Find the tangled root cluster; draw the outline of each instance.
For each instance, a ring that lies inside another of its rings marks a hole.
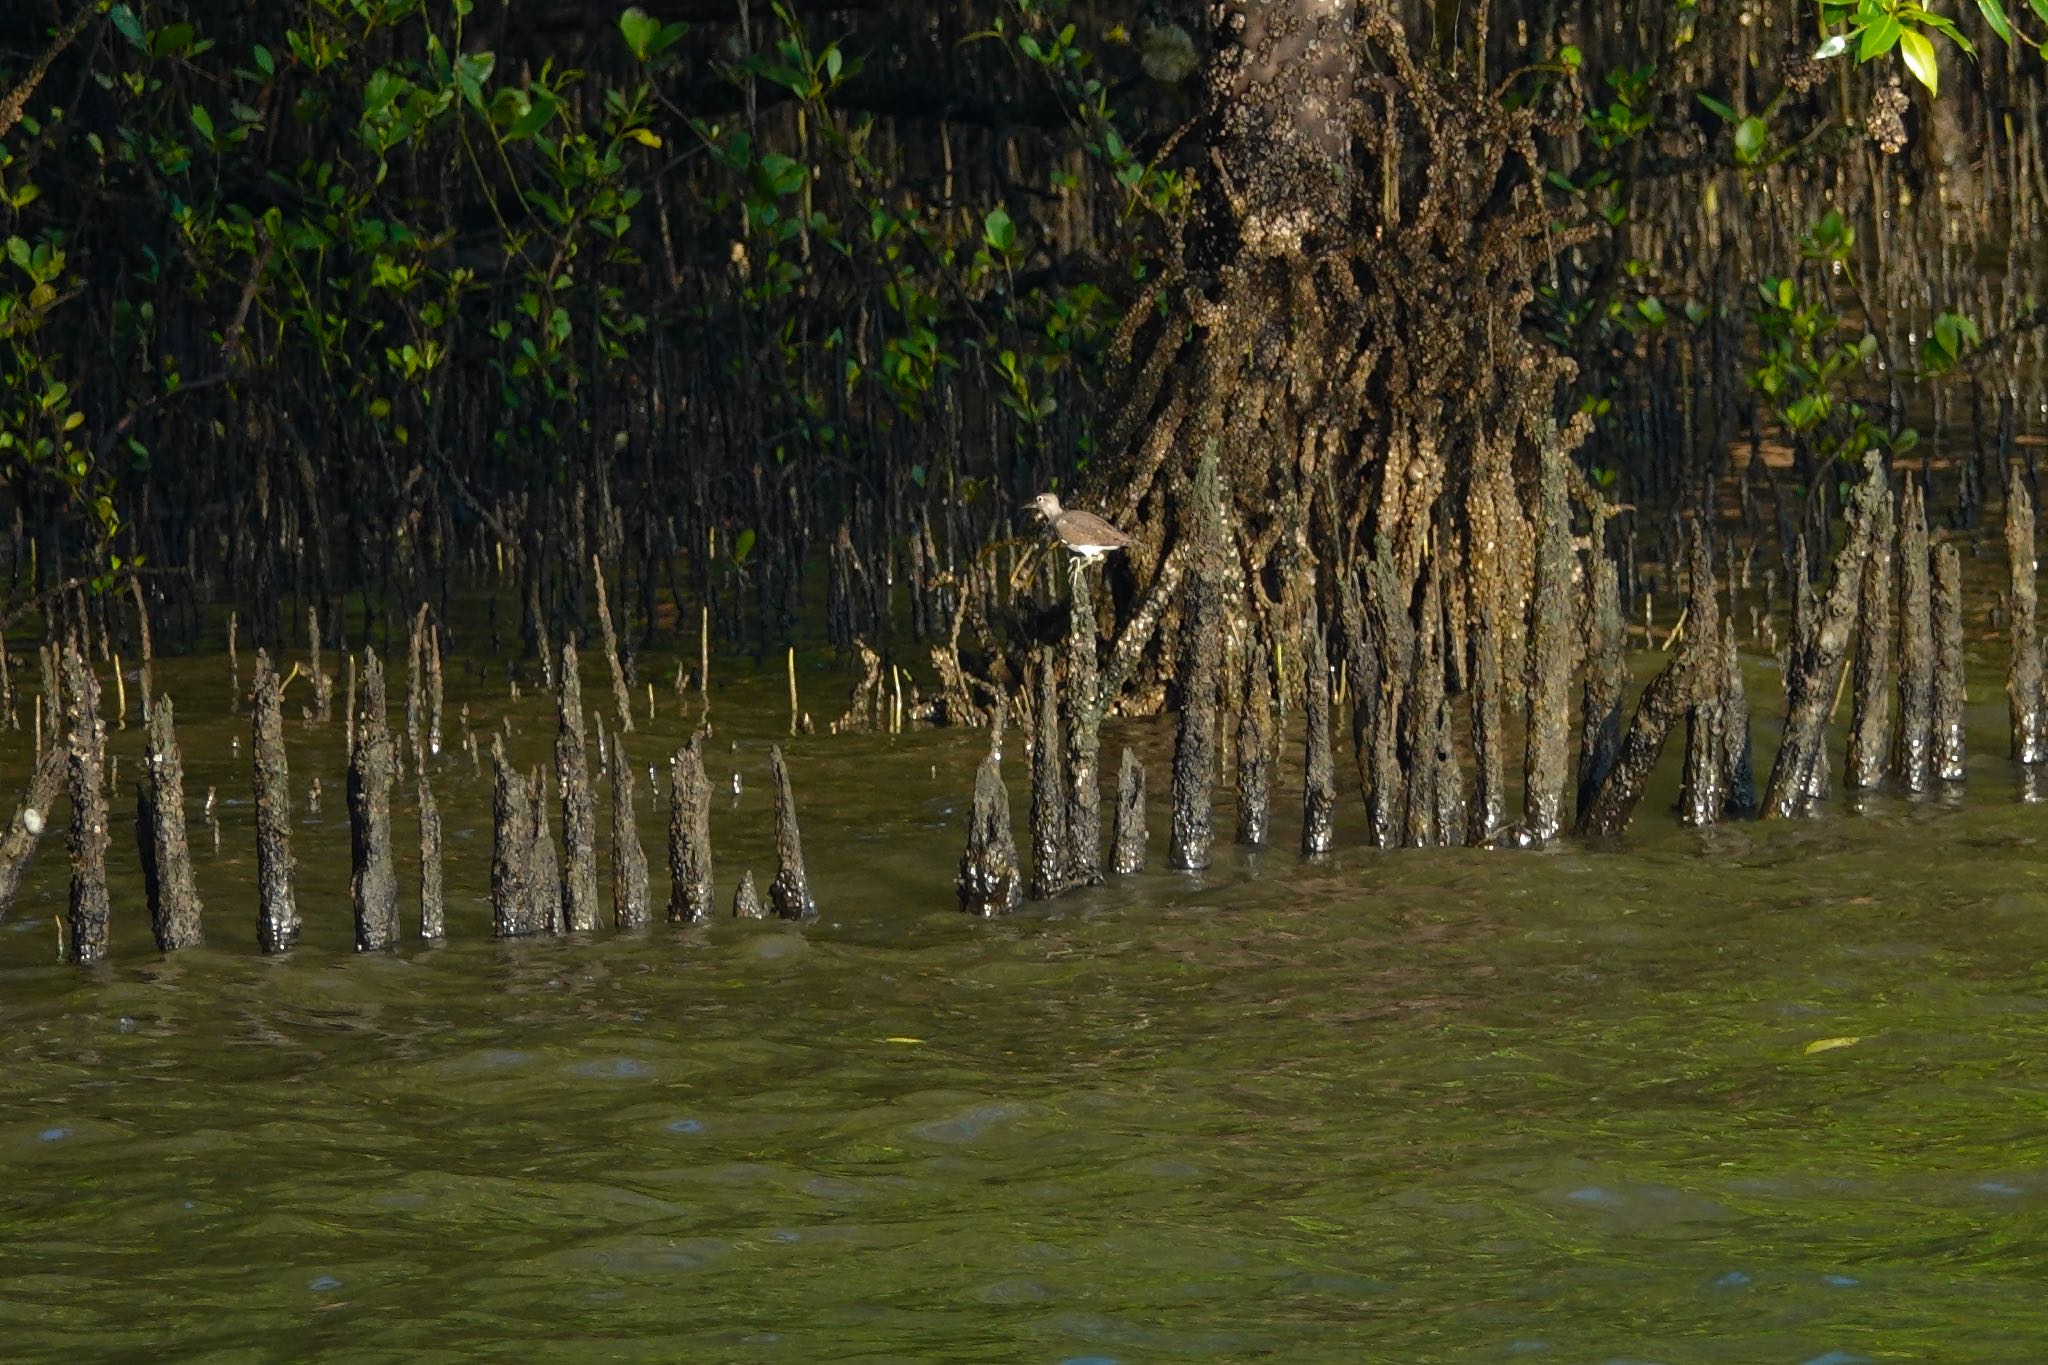
[[[1209,164],[1199,169],[1204,201],[1155,297],[1133,312],[1118,340],[1126,397],[1110,442],[1119,490],[1108,503],[1139,538],[1132,569],[1156,591],[1121,627],[1159,636],[1158,660],[1173,659],[1174,612],[1165,595],[1184,569],[1213,553],[1234,589],[1233,632],[1240,646],[1289,638],[1312,591],[1334,620],[1339,585],[1370,563],[1399,615],[1422,627],[1426,579],[1439,577],[1453,671],[1460,670],[1468,626],[1483,613],[1496,625],[1507,678],[1521,677],[1536,536],[1533,506],[1538,458],[1563,459],[1583,433],[1554,419],[1554,401],[1572,363],[1526,331],[1523,316],[1546,258],[1584,238],[1543,202],[1536,144],[1546,116],[1535,107],[1514,108],[1469,76],[1422,66],[1387,0],[1318,4],[1215,0],[1211,16],[1223,47],[1208,69]],[[1213,449],[1223,474],[1225,546],[1196,545],[1188,503],[1196,461]]]

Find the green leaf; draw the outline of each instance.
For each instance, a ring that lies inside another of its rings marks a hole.
[[[1699,103],[1725,121],[1733,123],[1737,121],[1737,115],[1730,105],[1701,92],[1696,97]],[[2042,0],[2043,3],[2048,3],[2048,0]]]
[[[984,238],[988,245],[997,251],[1007,253],[1015,243],[1015,224],[1005,209],[999,206],[990,210],[984,219]]]
[[[1741,120],[1735,131],[1735,149],[1738,162],[1745,165],[1753,164],[1761,154],[1768,140],[1768,127],[1761,118],[1753,116]]]
[[[1927,27],[1946,36],[1958,46],[1965,54],[1974,57],[1976,54],[1974,46],[1947,17],[1932,12],[1915,10],[1908,12],[1910,18],[1916,19]]]
[[[457,61],[454,74],[457,86],[466,101],[480,112],[484,112],[483,88],[495,68],[495,54],[490,52],[464,53]]]
[[[1560,63],[1568,68],[1576,70],[1580,67],[1583,59],[1582,52],[1578,47],[1568,45],[1561,49],[1559,56]]]
[[[2009,45],[2013,40],[2011,27],[2000,0],[1976,0],[1977,6],[1991,29],[2001,40]]]
[[[387,69],[380,69],[372,74],[365,83],[363,101],[363,118],[369,119],[388,109],[408,87],[409,83],[400,75]]]
[[[2029,0],[2030,6],[2038,17],[2044,24],[2048,24],[2048,0]]]
[[[186,52],[192,45],[196,31],[190,23],[178,22],[157,31],[151,36],[150,49],[151,55],[157,57],[176,56]]]
[[[559,101],[553,93],[535,86],[530,106],[506,129],[506,141],[518,141],[532,136],[540,131],[554,115],[559,107]]]
[[[193,126],[209,144],[215,140],[214,126],[210,114],[203,106],[194,105],[189,112],[189,117]]]
[[[1890,51],[1899,42],[1901,27],[1898,20],[1890,14],[1886,14],[1863,29],[1858,52],[1858,62],[1868,62]]]
[[[754,528],[747,528],[740,531],[735,541],[732,553],[733,562],[737,565],[744,564],[756,542],[757,536]]]
[[[1931,95],[1938,95],[1939,72],[1933,45],[1924,34],[1915,29],[1902,28],[1900,36],[1900,48],[1908,69],[1927,89]]]
[[[619,17],[618,26],[628,49],[636,59],[647,63],[654,54],[654,46],[661,33],[661,22],[648,14],[637,5],[625,10]]]
[[[802,164],[780,154],[770,153],[762,156],[759,166],[766,187],[773,193],[780,195],[792,194],[801,189],[807,176],[807,172]]]
[[[116,30],[135,48],[146,53],[149,49],[148,38],[139,20],[128,4],[114,4],[109,13],[109,18]]]

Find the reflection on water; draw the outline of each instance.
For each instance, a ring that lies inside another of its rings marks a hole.
[[[2021,1360],[2037,1355],[2047,1189],[2048,885],[2039,808],[2013,803],[2010,770],[1987,758],[1965,803],[1875,801],[1817,822],[1678,832],[1653,801],[1626,849],[1370,854],[1348,823],[1327,863],[1236,851],[1200,878],[1155,872],[988,924],[954,914],[948,882],[981,735],[801,739],[791,751],[822,919],[806,926],[724,923],[574,943],[497,944],[486,939],[489,832],[466,756],[444,755],[435,782],[449,830],[450,943],[361,959],[348,953],[346,810],[333,798],[298,831],[307,944],[281,961],[255,957],[245,756],[228,752],[236,724],[187,703],[174,666],[193,805],[220,789],[220,849],[193,820],[211,947],[163,961],[150,950],[127,824],[117,829],[115,959],[85,973],[52,962],[63,850],[48,844],[0,944],[0,1332],[8,1358],[402,1359],[971,1358],[1059,1361],[1248,1358],[1742,1361]],[[764,750],[775,720],[723,712],[711,772],[746,794],[714,824],[722,897],[745,869],[770,870]],[[339,733],[291,722],[295,782],[340,791]],[[643,765],[682,736],[675,716],[631,745]],[[537,761],[551,738],[528,700],[518,757]],[[1997,754],[1995,692],[1985,687],[1978,751]],[[642,794],[643,837],[658,854],[662,815]],[[1164,732],[1131,735],[1163,766]]]

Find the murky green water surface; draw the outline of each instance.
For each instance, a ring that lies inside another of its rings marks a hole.
[[[8,1360],[1236,1359],[1796,1361],[2036,1359],[2048,1330],[2047,813],[2014,800],[1994,687],[1979,673],[1974,780],[1962,803],[1881,801],[1810,823],[1686,833],[1648,807],[1627,846],[1529,853],[1369,853],[1299,865],[1283,811],[1277,852],[1224,851],[1208,875],[1152,873],[989,924],[955,914],[949,883],[980,733],[805,738],[790,746],[821,919],[507,944],[488,940],[488,792],[458,752],[434,768],[449,833],[450,942],[368,957],[351,955],[340,730],[290,722],[306,942],[282,960],[255,956],[246,746],[212,659],[162,670],[179,704],[210,946],[166,962],[150,949],[131,839],[134,727],[120,734],[115,959],[85,972],[52,961],[65,880],[62,841],[45,842],[23,902],[0,932],[0,1347]],[[770,874],[765,751],[783,717],[719,698],[713,776],[744,791],[714,822],[722,900],[744,867]],[[516,709],[518,754],[538,760],[553,728],[531,698]],[[631,748],[642,769],[684,734],[674,704]],[[661,813],[642,784],[641,820],[662,900]],[[1164,788],[1165,730],[1118,731],[1148,752]],[[469,686],[479,728],[498,722],[501,692]],[[218,848],[199,809],[209,785],[222,797]],[[8,800],[26,761],[9,735]],[[414,839],[409,795],[399,803],[398,844]],[[1757,678],[1761,735],[1776,692]]]

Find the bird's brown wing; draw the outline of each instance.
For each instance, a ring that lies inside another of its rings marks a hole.
[[[1059,517],[1057,529],[1062,538],[1070,544],[1126,547],[1131,542],[1128,536],[1100,517],[1088,512],[1068,510]]]

